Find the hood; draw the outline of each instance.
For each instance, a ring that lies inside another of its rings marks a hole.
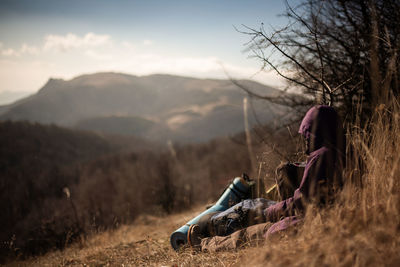
[[[306,114],[302,121],[299,129],[299,133],[303,135],[308,143],[309,147],[308,152],[310,153],[324,146],[338,150],[341,152],[344,152],[344,140],[342,124],[340,119],[335,109],[329,106],[322,105],[318,105],[311,108]]]

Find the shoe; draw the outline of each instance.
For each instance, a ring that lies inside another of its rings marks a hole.
[[[200,249],[201,247],[201,236],[200,229],[199,225],[195,224],[194,224],[190,226],[188,231],[187,238],[188,244],[193,248]]]

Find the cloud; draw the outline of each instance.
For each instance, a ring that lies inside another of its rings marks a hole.
[[[121,44],[123,49],[129,52],[135,52],[136,50],[136,46],[130,42],[126,41],[123,41]]]
[[[104,61],[112,60],[113,58],[114,57],[110,54],[100,53],[94,50],[90,50],[90,49],[85,51],[85,55],[95,60]]]
[[[133,63],[140,72],[147,73],[153,73],[160,72],[164,73],[169,72],[174,74],[195,73],[199,74],[220,71],[221,67],[218,63],[218,59],[214,57],[168,57],[156,54],[144,54],[135,56]]]
[[[247,67],[229,63],[224,61],[217,57],[170,57],[157,54],[133,54],[131,57],[127,58],[116,57],[112,65],[108,65],[115,71],[119,71],[137,74],[138,75],[146,75],[156,73],[164,73],[202,78],[212,78],[227,79],[231,77],[235,79],[250,79],[276,87],[283,87],[283,82],[274,72],[259,71],[259,68],[255,67]]]
[[[106,45],[112,44],[111,36],[107,35],[101,35],[90,32],[83,36],[79,36],[75,34],[69,33],[65,35],[55,35],[51,34],[44,37],[43,44],[38,47],[30,45],[23,43],[20,48],[5,48],[3,43],[0,42],[0,55],[7,57],[19,57],[25,55],[37,55],[41,52],[43,56],[47,52],[51,51],[60,52],[66,52],[70,51],[74,49],[87,49],[84,53],[90,57],[95,59],[104,60],[105,56],[101,56],[101,55],[92,49],[102,47]]]
[[[154,44],[155,43],[151,40],[143,40],[143,45],[148,46],[150,46]]]
[[[274,86],[282,84],[274,73],[259,72],[257,67],[247,66],[232,63],[219,57],[211,56],[206,57],[194,56],[170,55],[168,51],[158,50],[157,46],[150,40],[144,40],[136,42],[132,42],[125,40],[113,40],[111,36],[106,34],[102,35],[89,32],[83,35],[70,33],[63,35],[50,34],[45,36],[42,42],[34,46],[24,43],[19,47],[6,47],[0,41],[0,76],[3,82],[3,88],[14,91],[31,91],[36,90],[50,77],[57,77],[68,79],[83,73],[90,73],[104,71],[111,71],[129,73],[137,75],[147,75],[157,73],[171,74],[204,78],[218,78],[225,79],[231,77],[237,79],[251,79]]]
[[[30,46],[25,43],[24,42],[20,48],[21,49],[16,49],[8,48],[2,49],[4,44],[0,43],[0,54],[3,56],[10,57],[14,56],[15,57],[19,57],[23,55],[34,55],[38,54],[39,50],[38,48],[34,46]]]
[[[5,49],[2,49],[1,51],[1,55],[6,56],[19,56],[19,54],[16,50],[9,48]]]
[[[30,54],[35,55],[39,53],[39,49],[37,47],[28,45],[29,44],[24,43],[21,47],[20,52],[22,54]]]
[[[77,35],[70,33],[63,35],[47,35],[45,38],[45,42],[43,47],[45,51],[52,50],[59,51],[63,51],[63,52],[78,48],[96,47],[105,45],[111,43],[111,35],[100,35],[90,32],[85,35],[81,37]]]

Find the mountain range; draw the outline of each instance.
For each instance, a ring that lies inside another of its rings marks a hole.
[[[231,80],[203,79],[158,74],[146,76],[139,76],[117,73],[96,73],[76,77],[70,80],[50,79],[37,93],[8,105],[0,106],[0,120],[23,121],[37,122],[43,124],[54,124],[65,127],[94,131],[100,133],[123,135],[134,135],[156,141],[202,142],[220,136],[235,134],[244,130],[243,115],[243,100],[247,94],[239,88]],[[262,101],[252,100],[249,113],[249,122],[250,126],[260,123],[271,123],[280,113],[280,109]],[[268,95],[278,94],[279,91],[271,87],[247,80],[236,81],[248,89]]]

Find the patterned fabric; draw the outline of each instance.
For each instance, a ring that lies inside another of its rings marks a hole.
[[[262,211],[268,207],[273,205],[277,202],[261,198],[255,199],[248,199],[241,202],[222,212],[216,214],[212,216],[209,223],[211,227],[210,235],[224,236],[229,235],[236,231],[252,225],[264,222]]]

